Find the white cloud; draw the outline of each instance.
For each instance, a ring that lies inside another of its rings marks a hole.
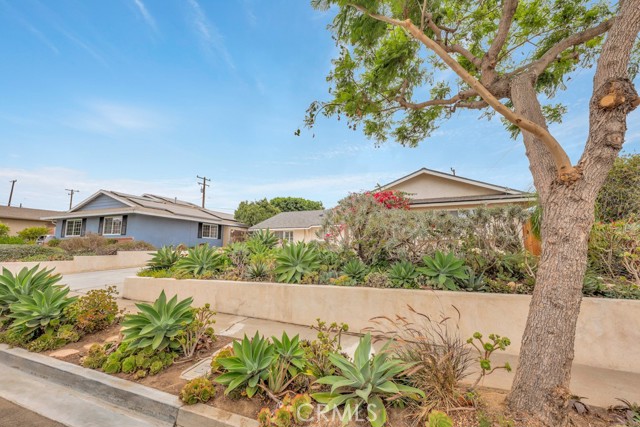
[[[64,120],[65,124],[78,129],[102,133],[112,133],[120,130],[133,131],[141,131],[163,127],[166,123],[166,118],[154,111],[139,107],[128,105],[102,101],[89,103],[83,111],[76,113],[71,117]]]
[[[192,24],[201,41],[204,50],[208,53],[213,53],[214,50],[226,63],[230,68],[235,69],[235,65],[225,45],[223,37],[215,26],[210,22],[200,4],[195,0],[187,0],[192,10]]]
[[[158,31],[156,22],[154,18],[150,13],[146,7],[142,0],[133,0],[134,4],[135,4],[146,23],[152,28],[154,32]]]

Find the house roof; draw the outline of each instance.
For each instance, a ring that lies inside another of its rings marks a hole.
[[[495,191],[498,191],[504,194],[520,195],[527,194],[525,192],[497,185],[460,176],[433,170],[426,168],[422,168],[414,172],[382,186],[381,189],[384,190],[423,174],[451,180],[476,186],[477,187],[481,187]]]
[[[321,225],[325,214],[329,212],[329,210],[314,210],[310,211],[305,211],[283,212],[276,215],[251,227],[250,230],[267,229],[273,230],[294,229],[307,229]]]
[[[411,206],[418,206],[422,207],[448,205],[459,205],[485,203],[490,203],[495,204],[506,203],[529,202],[535,200],[535,195],[530,193],[522,193],[518,194],[504,194],[468,196],[448,197],[421,199],[412,199],[410,203]]]
[[[58,211],[47,210],[27,208],[22,207],[6,206],[0,206],[0,218],[22,219],[25,220],[43,220],[43,217],[46,217],[63,213]]]
[[[239,227],[247,227],[239,222],[234,220],[233,215],[221,212],[209,210],[192,203],[159,195],[145,194],[138,196],[114,191],[100,190],[67,212],[50,217],[50,219],[61,219],[74,218],[79,216],[88,217],[123,214],[137,214],[193,221],[208,222]],[[81,209],[101,195],[109,197],[122,203],[125,206],[110,208],[85,210]]]

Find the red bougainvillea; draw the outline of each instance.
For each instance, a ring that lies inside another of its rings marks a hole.
[[[374,193],[373,192],[373,196],[377,202],[383,205],[388,209],[401,209],[408,210],[410,205],[410,200],[402,192],[398,191],[382,191]]]

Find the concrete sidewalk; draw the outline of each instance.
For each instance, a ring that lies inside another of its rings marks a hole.
[[[73,293],[78,294],[83,294],[90,290],[105,288],[109,286],[116,286],[119,292],[122,292],[125,277],[134,276],[140,270],[139,266],[134,268],[129,268],[121,269],[90,272],[63,275],[62,279],[60,283],[69,286]]]

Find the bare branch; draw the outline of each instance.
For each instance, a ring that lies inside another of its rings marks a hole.
[[[518,4],[518,0],[504,0],[502,14],[496,35],[489,49],[482,60],[482,74],[486,81],[491,82],[495,77],[495,69],[497,62],[497,58],[505,44],[509,33]]]
[[[373,18],[403,28],[438,56],[490,106],[509,121],[521,129],[534,135],[545,145],[553,157],[558,174],[562,181],[571,180],[576,173],[575,169],[572,165],[568,156],[556,139],[550,134],[548,130],[508,108],[503,104],[483,85],[443,49],[440,45],[430,38],[418,27],[409,20],[399,20],[370,12],[361,6],[351,5],[356,9]]]

